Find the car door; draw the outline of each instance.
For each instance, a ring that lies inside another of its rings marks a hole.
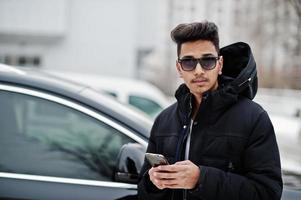
[[[137,192],[135,184],[120,183],[114,181],[114,175],[117,157],[120,149],[126,143],[139,143],[145,146],[145,141],[129,130],[114,121],[101,114],[70,100],[40,91],[14,86],[0,85],[0,169],[0,197],[10,199],[134,199]]]

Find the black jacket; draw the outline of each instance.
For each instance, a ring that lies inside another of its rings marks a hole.
[[[149,164],[145,162],[141,171],[141,177],[138,187],[139,199],[183,199],[184,194],[189,199],[229,199],[233,200],[266,199],[280,199],[282,192],[281,168],[278,148],[272,124],[265,110],[259,105],[252,101],[257,91],[257,82],[256,65],[249,46],[241,41],[221,49],[220,53],[224,59],[223,75],[219,79],[219,89],[204,94],[199,110],[192,128],[189,160],[200,167],[200,177],[197,186],[191,190],[173,190],[169,189],[159,190],[150,182],[148,174]],[[194,98],[187,87],[183,84],[179,88],[176,93],[177,102],[166,109],[156,118],[152,129],[147,152],[158,153],[165,155],[171,164],[183,159],[185,140],[187,133]]]

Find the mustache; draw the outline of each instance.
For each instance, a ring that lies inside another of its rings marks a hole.
[[[206,82],[210,80],[209,79],[204,77],[197,77],[191,80],[192,84],[193,82],[204,81]]]

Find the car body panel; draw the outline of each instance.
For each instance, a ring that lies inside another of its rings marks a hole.
[[[47,200],[66,199],[82,200],[83,199],[113,199],[124,198],[131,195],[135,195],[137,193],[136,189],[136,185],[132,184],[116,183],[113,185],[109,182],[103,182],[82,180],[47,177],[40,177],[36,176],[32,178],[28,175],[23,176],[22,178],[14,176],[6,176],[6,178],[2,178],[4,174],[0,174],[0,183],[1,187],[0,190],[1,198],[22,199],[37,199],[37,197]],[[14,178],[7,178],[12,177]]]

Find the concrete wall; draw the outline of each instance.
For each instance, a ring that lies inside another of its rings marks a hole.
[[[136,23],[137,13],[136,0],[56,0],[52,1],[40,0],[25,0],[21,1],[13,0],[0,0],[0,55],[20,55],[24,56],[37,55],[41,58],[41,62],[40,66],[45,68],[71,70],[82,72],[89,71],[95,73],[132,77],[136,68],[135,64],[136,42]]]

